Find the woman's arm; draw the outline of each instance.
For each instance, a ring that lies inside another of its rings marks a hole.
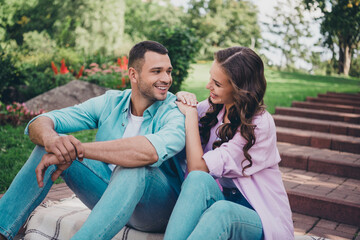
[[[176,102],[180,110],[185,116],[185,124],[186,146],[187,166],[189,172],[197,170],[202,171],[209,172],[208,168],[203,158],[202,159],[203,154],[203,150],[201,144],[198,123],[198,115],[196,107],[189,106],[180,102]]]

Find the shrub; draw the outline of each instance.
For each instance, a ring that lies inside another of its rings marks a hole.
[[[125,56],[121,58],[123,59],[118,58],[117,64],[113,63],[105,64],[105,63],[100,65],[96,63],[92,63],[88,66],[91,68],[84,70],[84,76],[80,79],[105,87],[115,89],[124,89],[130,87],[128,74],[127,67],[127,59]]]
[[[195,35],[194,30],[181,26],[168,26],[164,25],[161,27],[157,28],[157,30],[150,33],[148,39],[156,41],[161,43],[167,48],[169,52],[169,56],[174,69],[172,74],[173,82],[170,91],[175,92],[179,91],[182,83],[188,75],[189,68],[191,63],[195,62],[195,57],[199,50],[201,46],[199,39]]]
[[[45,112],[44,110],[40,110],[37,112],[32,111],[28,110],[24,103],[21,104],[17,102],[13,102],[12,104],[6,105],[0,102],[0,126],[8,124],[15,126],[21,125],[28,122],[34,117],[40,114]]]
[[[17,67],[15,65],[13,60],[11,56],[2,51],[1,46],[0,49],[1,51],[0,54],[0,101],[7,103],[8,103],[12,102],[13,98],[16,98],[16,90],[23,82],[23,77],[21,73]]]

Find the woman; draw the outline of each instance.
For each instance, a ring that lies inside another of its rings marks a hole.
[[[273,119],[265,109],[263,102],[266,86],[263,63],[258,55],[249,48],[241,47],[232,47],[215,53],[215,58],[210,71],[210,80],[206,87],[210,92],[210,98],[200,103],[195,107],[196,99],[193,94],[182,92],[178,93],[178,107],[185,116],[187,165],[189,173],[182,186],[181,193],[171,216],[165,235],[165,239],[272,239],[281,240],[294,238],[291,211],[278,166],[280,157],[276,144],[276,131]],[[214,179],[218,179],[218,185]]]

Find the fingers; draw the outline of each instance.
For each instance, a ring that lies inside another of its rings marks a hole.
[[[56,181],[63,171],[64,170],[62,170],[58,168],[58,170],[57,168],[53,174],[52,173],[51,179],[53,182]]]
[[[198,102],[197,103],[196,95],[192,93],[182,91],[176,94],[178,100],[185,104],[189,105],[190,106],[196,106]]]
[[[81,161],[82,161],[84,157],[84,148],[81,142],[73,136],[71,135],[69,136],[72,144],[75,149],[75,158],[73,158],[71,159],[76,159],[76,156],[80,162]]]
[[[53,153],[61,163],[65,164],[66,163],[70,163],[77,158],[81,161],[83,160],[84,154],[84,149],[81,142],[73,136],[72,135],[69,135],[65,136],[59,136],[49,141],[48,142],[45,147],[45,150],[50,153]]]
[[[37,182],[39,187],[42,188],[44,185],[43,181],[45,172],[47,168],[46,166],[45,168],[45,166],[42,161],[41,161],[35,170]]]
[[[44,186],[43,179],[44,181],[44,176],[46,171],[50,165],[57,165],[57,168],[51,177],[51,180],[54,181],[60,176],[62,172],[68,168],[71,164],[72,163],[64,164],[58,164],[60,163],[56,156],[53,154],[45,154],[38,165],[35,170],[37,182],[39,187],[41,188]]]

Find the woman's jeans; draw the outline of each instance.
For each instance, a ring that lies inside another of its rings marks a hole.
[[[217,183],[210,174],[200,171],[193,171],[188,175],[183,184],[181,192],[169,221],[164,240],[169,240],[192,239],[196,240],[201,239],[249,239],[254,240],[263,238],[263,233],[262,224],[260,218],[256,212],[237,189],[225,189],[222,194]]]
[[[126,168],[116,167],[112,173],[107,164],[99,161],[84,159],[82,162],[75,160],[69,168],[62,173],[62,177],[68,185],[86,206],[92,209],[91,214],[78,232],[71,239],[110,239],[118,233],[126,224],[138,230],[152,232],[164,232],[172,210],[176,202],[180,188],[180,184],[171,182],[159,168],[146,167],[132,168]],[[43,200],[52,186],[51,175],[55,170],[56,166],[50,166],[45,173],[43,188],[39,188],[36,180],[35,169],[46,152],[43,147],[37,146],[28,160],[16,176],[8,190],[0,200],[0,233],[9,239],[13,239],[30,214]]]

